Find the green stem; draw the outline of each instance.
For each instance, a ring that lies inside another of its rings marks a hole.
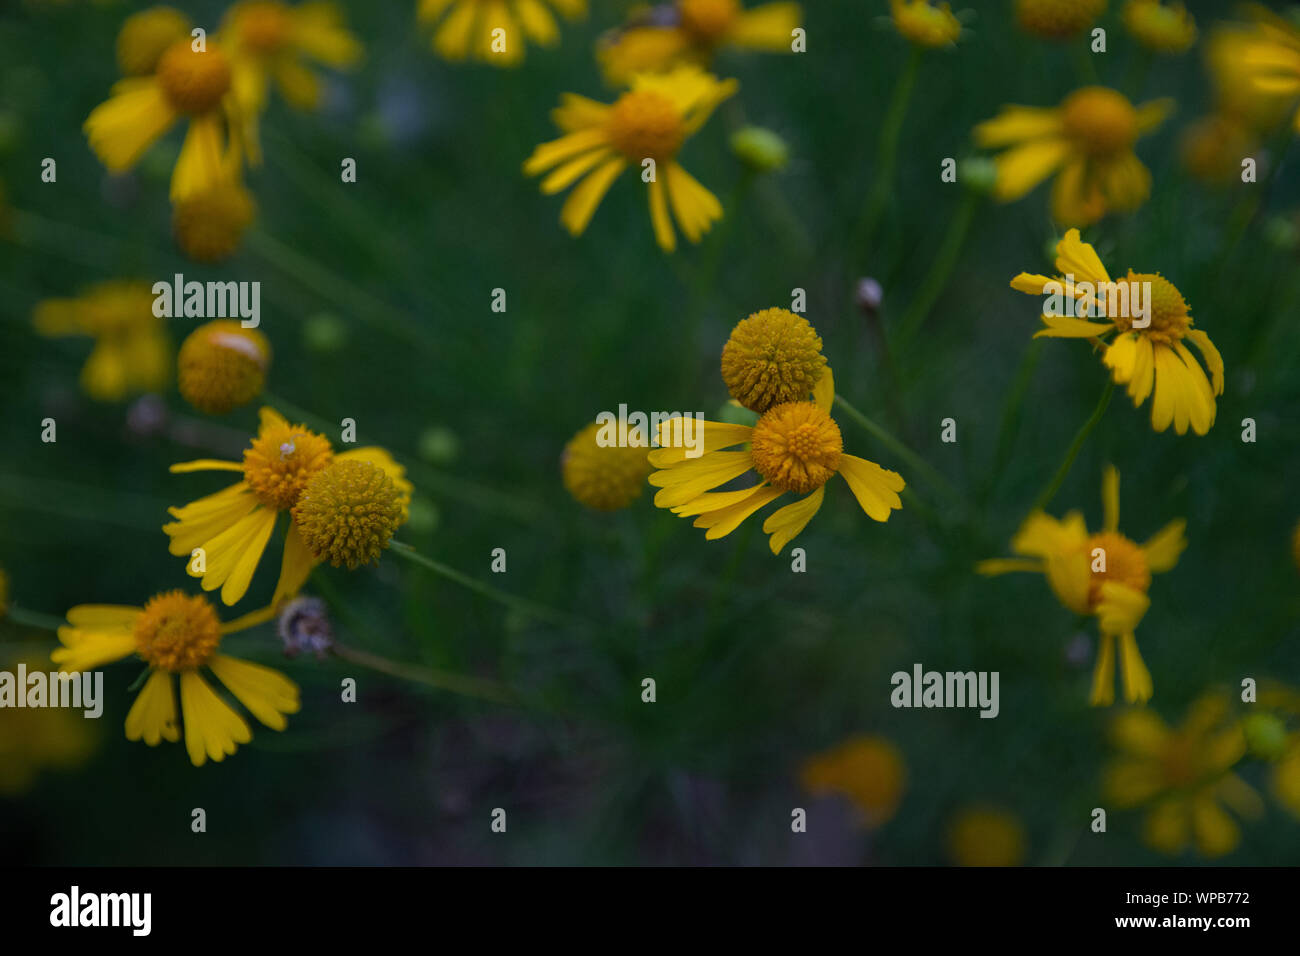
[[[982,501],[987,502],[992,495],[1010,456],[1015,436],[1018,431],[1024,399],[1034,371],[1041,356],[1044,343],[1044,339],[1034,339],[1025,353],[1005,403],[998,433],[992,465],[989,475],[981,496]]]
[[[922,283],[920,292],[912,302],[900,321],[896,339],[900,348],[905,348],[917,334],[944,290],[961,252],[979,204],[980,195],[973,191],[967,191],[949,224],[936,255]]]
[[[885,429],[859,411],[840,395],[836,394],[834,398],[835,405],[843,409],[848,416],[905,462],[911,470],[921,475],[929,485],[953,501],[959,500],[959,496],[953,487],[929,464]]]
[[[498,682],[395,661],[355,648],[336,644],[332,652],[340,659],[395,677],[467,697],[507,704],[517,704],[521,702],[514,692]]]
[[[528,600],[499,590],[457,570],[421,554],[408,544],[394,540],[389,543],[393,552],[481,595],[528,616],[560,625],[571,625],[579,622],[565,614]]]
[[[920,48],[914,46],[895,86],[881,129],[877,163],[877,174],[859,228],[859,243],[863,249],[867,249],[876,230],[893,187],[894,171],[901,131],[918,73],[922,54]]]
[[[1065,457],[1051,481],[1037,497],[1031,510],[1043,510],[1059,490],[1069,473],[1074,462],[1088,437],[1102,417],[1111,399],[1115,387],[1112,379],[1108,381],[1098,403],[1089,417],[1079,429],[1067,451]]]
[[[9,605],[0,615],[0,620],[8,621],[21,626],[52,631],[56,631],[66,623],[63,619],[38,612],[30,611],[14,605]]]

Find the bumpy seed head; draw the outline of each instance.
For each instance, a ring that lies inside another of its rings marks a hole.
[[[202,115],[215,109],[229,90],[231,83],[231,70],[225,55],[210,41],[203,52],[194,51],[190,39],[182,39],[169,46],[158,61],[156,75],[168,100],[177,111],[190,115]]]
[[[192,260],[204,263],[212,263],[228,258],[237,250],[245,231],[255,216],[256,206],[250,193],[238,182],[227,182],[189,195],[174,203],[172,219],[173,233],[179,247]]]
[[[1107,156],[1129,149],[1136,140],[1138,134],[1137,113],[1131,103],[1121,94],[1108,88],[1092,86],[1080,89],[1069,95],[1061,106],[1062,123],[1067,134],[1079,149],[1091,156]]]
[[[648,461],[648,448],[603,446],[597,441],[603,426],[593,423],[574,436],[565,447],[561,460],[562,477],[565,487],[578,502],[593,510],[609,512],[626,507],[640,495],[651,467]]]
[[[945,2],[936,7],[931,5],[930,0],[891,0],[892,16],[895,27],[905,37],[919,46],[934,48],[948,46],[955,43],[961,32],[961,24],[951,11],[950,5]]]
[[[277,0],[245,0],[232,6],[228,14],[228,21],[236,42],[243,48],[253,53],[265,55],[275,53],[284,48],[293,27],[292,14],[287,6]]]
[[[183,13],[168,6],[155,6],[129,16],[123,23],[116,40],[116,55],[120,71],[126,76],[145,76],[153,73],[163,53],[175,42],[187,36],[190,28],[190,21]]]
[[[648,157],[659,162],[672,158],[677,152],[685,138],[685,129],[680,111],[668,97],[656,90],[640,89],[624,93],[610,110],[606,129],[612,146],[632,162],[639,163]]]
[[[379,467],[366,461],[347,459],[335,462],[314,476],[308,484],[293,510],[294,521],[308,548],[318,559],[327,560],[334,566],[352,569],[376,562],[405,516],[401,493],[392,479]]]
[[[805,317],[780,308],[773,308],[754,313],[736,325],[723,349],[721,363],[722,376],[732,397],[747,408],[761,413],[778,404],[806,400],[827,366],[821,353],[822,341]]]
[[[1188,50],[1195,41],[1197,32],[1194,20],[1180,1],[1166,7],[1158,0],[1128,0],[1122,12],[1123,22],[1130,33],[1144,46],[1153,51],[1164,53],[1180,53]]]
[[[1192,323],[1188,305],[1177,288],[1160,274],[1133,273],[1131,269],[1123,281],[1129,283],[1130,293],[1130,315],[1117,317],[1114,322],[1121,332],[1128,331],[1132,324],[1132,304],[1137,293],[1136,285],[1146,288],[1145,284],[1149,283],[1149,300],[1144,303],[1149,310],[1150,324],[1147,328],[1137,330],[1153,340],[1170,344],[1184,338]]]
[[[1029,32],[1045,38],[1056,39],[1066,38],[1075,35],[1092,24],[1106,10],[1106,0],[1016,0],[1016,16],[1021,27]]]
[[[203,596],[190,596],[178,590],[157,594],[147,602],[134,627],[134,636],[138,654],[152,666],[175,672],[202,667],[217,650],[221,639],[220,622],[212,604]]]
[[[183,397],[199,411],[209,414],[224,414],[249,402],[259,394],[263,386],[270,357],[270,347],[265,335],[254,329],[246,329],[236,320],[217,320],[199,327],[187,337],[180,349],[178,360],[178,386]]]
[[[836,473],[842,453],[842,437],[839,427],[829,415],[814,403],[805,401],[777,405],[766,412],[755,425],[751,438],[751,453],[755,469],[770,485],[778,490],[806,494],[820,487]]]
[[[1091,571],[1089,595],[1089,606],[1094,609],[1100,601],[1102,585],[1107,582],[1113,582],[1144,593],[1148,591],[1151,581],[1151,572],[1142,549],[1128,538],[1117,532],[1103,531],[1090,536],[1086,545]],[[1101,555],[1095,554],[1098,548],[1104,552],[1104,570],[1099,570]]]
[[[741,11],[739,0],[678,0],[678,11],[682,28],[698,42],[706,44],[714,44],[723,39],[736,23]]]
[[[301,426],[273,423],[263,428],[245,451],[243,458],[245,482],[263,504],[277,510],[288,510],[296,503],[310,480],[333,461],[333,453],[328,439]]]

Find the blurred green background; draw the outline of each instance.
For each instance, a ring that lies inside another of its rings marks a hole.
[[[963,199],[961,186],[939,182],[940,159],[973,155],[969,129],[1007,103],[1053,106],[1081,83],[1076,55],[1015,30],[1008,3],[981,0],[958,47],[925,55],[905,125],[892,200],[872,250],[855,233],[875,172],[880,123],[909,46],[882,20],[887,4],[824,0],[806,4],[806,55],[723,54],[715,69],[742,89],[683,149],[683,163],[727,208],[704,243],[662,255],[631,177],[618,182],[578,241],[557,224],[561,198],[541,196],[519,167],[534,145],[556,135],[547,114],[564,90],[612,101],[592,58],[593,43],[631,5],[595,0],[590,15],[514,71],[438,60],[407,2],[343,3],[367,56],[356,73],[331,76],[324,108],[313,116],[274,102],[263,124],[265,164],[247,175],[260,218],[236,258],[209,268],[186,261],[171,243],[167,183],[179,137],[169,136],[132,175],[109,178],[86,145],[80,125],[116,79],[114,34],[133,3],[14,4],[0,16],[0,180],[15,211],[0,253],[0,556],[17,606],[53,616],[85,602],[140,604],[154,592],[190,584],[160,529],[166,510],[229,484],[222,475],[169,475],[171,461],[237,455],[256,424],[256,405],[204,422],[171,389],[159,427],[140,426],[151,406],[93,404],[76,385],[89,340],[37,338],[29,321],[35,303],[114,277],[261,280],[264,331],[274,345],[270,392],[328,422],[354,417],[361,442],[385,445],[407,466],[417,489],[417,520],[399,535],[424,553],[507,591],[569,611],[590,625],[571,629],[532,622],[388,554],[376,571],[319,570],[306,590],[329,599],[339,640],[397,660],[498,679],[540,702],[523,708],[467,699],[329,660],[284,660],[271,624],[228,640],[233,651],[281,668],[303,687],[303,706],[282,735],[264,729],[223,764],[192,768],[181,746],[149,747],[123,739],[134,665],[109,666],[96,750],[76,768],[44,770],[25,791],[0,798],[4,862],[52,864],[807,863],[949,863],[944,828],[964,806],[993,803],[1021,821],[1028,863],[1149,864],[1166,861],[1140,843],[1140,814],[1113,812],[1106,836],[1087,832],[1107,755],[1106,712],[1086,704],[1096,627],[1061,609],[1040,577],[976,578],[975,561],[1000,555],[1104,386],[1104,368],[1083,344],[1047,341],[1024,366],[1038,320],[1034,302],[1007,286],[1017,271],[1051,271],[1047,186],[1011,206],[981,205],[951,279],[921,333],[887,365],[852,290],[864,275],[884,285],[883,328],[895,330]],[[1138,541],[1183,515],[1190,545],[1175,570],[1157,578],[1138,637],[1157,689],[1151,706],[1173,723],[1206,688],[1264,676],[1300,683],[1300,591],[1289,543],[1300,509],[1300,269],[1280,227],[1300,206],[1293,159],[1230,254],[1230,226],[1261,185],[1208,189],[1178,164],[1179,131],[1210,104],[1200,44],[1187,55],[1155,59],[1134,99],[1174,96],[1178,112],[1136,149],[1154,176],[1150,202],[1084,232],[1112,270],[1160,271],[1177,285],[1225,358],[1228,385],[1209,436],[1157,434],[1119,393],[1048,510],[1082,509],[1097,528],[1103,464],[1121,468],[1122,528]],[[799,286],[843,395],[910,444],[959,490],[949,505],[853,423],[841,418],[847,450],[903,472],[934,516],[908,505],[884,526],[866,519],[841,482],[797,544],[808,551],[806,574],[770,553],[754,521],[718,543],[643,498],[621,514],[594,515],[568,497],[558,475],[563,444],[602,409],[701,410],[714,419],[727,398],[717,359],[732,325],[752,311],[789,304]],[[885,736],[902,754],[908,777],[895,818],[873,830],[857,826],[843,805],[800,790],[802,761],[858,733]],[[919,662],[928,669],[1000,671],[1002,712],[891,709],[889,675]],[[1271,804],[1226,862],[1284,865],[1300,858],[1300,823]],[[776,130],[792,148],[789,169],[745,186],[727,132],[748,121]],[[1124,88],[1142,56],[1110,10],[1108,53],[1091,58],[1101,81]],[[54,646],[48,631],[0,622],[5,658]],[[270,596],[277,557],[269,558],[243,611]],[[196,22],[216,28],[222,3],[180,3]],[[1205,35],[1226,4],[1189,1]],[[1027,389],[1019,416],[1003,417],[1021,371]],[[809,833],[790,833],[791,807],[810,809]],[[340,702],[341,678],[358,678],[359,702]],[[206,808],[208,833],[190,833],[191,808]],[[358,182],[339,182],[341,158],[357,159]],[[43,417],[58,419],[57,444],[39,441]],[[494,807],[508,810],[508,834],[489,832]],[[656,678],[658,703],[641,703],[641,678]],[[958,442],[940,442],[940,420],[957,419]],[[57,184],[38,177],[45,156],[58,159]],[[507,574],[488,571],[496,547],[508,551]],[[1240,441],[1244,417],[1257,421],[1257,443]],[[490,310],[496,287],[507,290],[508,312]],[[171,321],[177,345],[195,320]],[[1263,767],[1243,774],[1263,791]]]

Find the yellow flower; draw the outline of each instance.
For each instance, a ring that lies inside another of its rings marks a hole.
[[[561,460],[562,478],[565,487],[577,502],[596,511],[614,511],[626,507],[639,497],[650,468],[645,448],[600,443],[601,432],[611,426],[593,422],[579,432],[565,445]]]
[[[553,46],[558,42],[559,28],[551,7],[570,21],[584,17],[587,11],[587,0],[420,0],[416,17],[423,23],[435,25],[433,48],[440,56],[452,61],[461,61],[471,57],[496,65],[515,66],[524,61],[526,38],[542,46]]]
[[[578,182],[562,209],[560,220],[573,236],[581,235],[611,184],[630,164],[644,176],[653,168],[647,191],[652,224],[658,244],[669,253],[677,247],[669,210],[690,242],[697,242],[723,214],[718,199],[681,167],[676,157],[684,142],[703,125],[718,104],[738,89],[736,80],[722,81],[694,67],[681,67],[668,74],[637,76],[631,89],[610,106],[573,94],[564,94],[561,105],[551,113],[553,121],[566,135],[537,147],[523,166],[524,175],[533,176],[550,171],[541,184],[543,194],[555,194]]]
[[[828,413],[834,396],[833,374],[828,366],[818,380],[812,401],[792,401],[770,407],[754,426],[673,418],[661,426],[658,437],[661,446],[650,453],[649,460],[658,470],[650,475],[649,482],[660,489],[654,503],[682,517],[695,516],[694,527],[707,528],[706,539],[713,540],[730,534],[748,517],[789,491],[805,497],[772,513],[762,525],[772,551],[776,555],[805,528],[822,505],[825,483],[837,473],[843,476],[863,510],[875,521],[885,522],[902,504],[898,494],[906,487],[901,476],[870,461],[843,452],[841,430]],[[695,435],[704,452],[699,457],[689,458],[690,447],[670,445],[683,428],[703,427],[702,437]],[[759,478],[757,484],[737,490],[714,491],[746,474]],[[748,443],[746,450],[721,450]]]
[[[1129,212],[1144,203],[1150,192],[1151,175],[1132,149],[1139,136],[1156,128],[1170,111],[1171,100],[1154,101],[1135,108],[1122,94],[1104,87],[1091,86],[1072,92],[1056,109],[1006,105],[998,116],[975,126],[974,135],[979,147],[991,149],[1007,148],[996,157],[997,179],[993,196],[1003,203],[1021,198],[1054,173],[1052,215],[1060,224],[1080,226],[1095,222],[1110,211]]]
[[[1105,10],[1107,5],[1106,0],[1016,0],[1015,10],[1018,23],[1026,31],[1047,39],[1061,39],[1071,37],[1090,27]]]
[[[978,574],[991,575],[1021,571],[1043,573],[1060,604],[1077,614],[1096,617],[1100,634],[1098,654],[1093,676],[1091,703],[1100,707],[1114,702],[1115,643],[1118,639],[1121,677],[1125,699],[1131,703],[1146,702],[1153,694],[1153,683],[1136,644],[1135,631],[1150,605],[1148,594],[1152,575],[1173,569],[1186,545],[1184,519],[1172,520],[1141,546],[1119,532],[1119,472],[1112,466],[1108,466],[1103,477],[1102,492],[1104,518],[1102,530],[1089,534],[1082,514],[1074,510],[1059,520],[1037,510],[1028,516],[1011,543],[1012,550],[1025,558],[986,560],[977,565]]]
[[[409,518],[410,486],[404,482],[401,487],[384,469],[368,460],[334,460],[310,479],[292,510],[293,523],[312,557],[318,561],[328,560],[332,566],[355,569],[363,565],[376,563],[396,529]]]
[[[92,398],[102,401],[119,401],[129,393],[160,390],[170,380],[171,344],[165,328],[165,321],[152,313],[154,298],[149,283],[127,280],[116,280],[96,284],[77,298],[46,300],[37,305],[33,316],[36,332],[46,336],[90,336],[95,343],[80,375],[82,388]]]
[[[43,769],[65,770],[79,766],[91,755],[98,741],[94,720],[85,719],[81,712],[62,708],[25,708],[6,709],[4,716],[5,733],[0,734],[0,796],[13,796],[27,791],[35,782]],[[24,663],[28,674],[49,671],[48,661],[41,656],[25,654],[13,664]]]
[[[813,391],[826,368],[826,360],[821,352],[822,341],[806,318],[781,308],[772,308],[752,314],[734,327],[723,349],[721,361],[722,377],[732,397],[742,406],[759,413],[765,412],[774,405],[803,400]]]
[[[1070,229],[1057,247],[1056,268],[1064,275],[1055,279],[1022,272],[1011,281],[1011,287],[1027,294],[1042,295],[1054,284],[1081,317],[1043,314],[1044,327],[1035,336],[1091,339],[1100,347],[1102,337],[1116,333],[1101,355],[1116,384],[1125,384],[1136,409],[1152,395],[1151,423],[1154,430],[1163,433],[1172,423],[1180,436],[1190,427],[1198,436],[1207,434],[1217,415],[1216,398],[1224,389],[1224,368],[1222,357],[1206,333],[1194,328],[1187,304],[1175,286],[1160,275],[1130,272],[1114,283],[1091,245],[1082,242],[1077,229]],[[1147,327],[1135,327],[1134,316],[1108,313],[1132,313],[1140,295],[1145,300]],[[1195,343],[1210,371],[1209,378],[1183,340]],[[1144,290],[1149,282],[1149,298]]]
[[[271,355],[270,345],[265,336],[257,329],[246,329],[237,320],[216,320],[196,328],[182,344],[178,357],[178,386],[182,396],[199,411],[215,415],[224,414],[253,400],[262,390]]]
[[[1008,811],[993,807],[976,806],[964,809],[950,823],[947,835],[948,852],[955,864],[964,867],[1007,867],[1020,865],[1024,859],[1026,839],[1024,830],[1018,819]]]
[[[92,150],[109,171],[121,172],[131,168],[151,146],[182,118],[188,119],[188,128],[173,171],[170,192],[173,201],[208,188],[226,178],[239,163],[239,150],[227,147],[226,132],[236,126],[237,106],[230,95],[232,80],[231,64],[219,45],[209,39],[203,52],[195,51],[189,38],[174,42],[160,57],[151,76],[125,78],[113,86],[111,98],[92,110],[83,127]]]
[[[1191,47],[1198,35],[1194,19],[1181,2],[1175,2],[1166,7],[1158,0],[1127,0],[1122,12],[1122,17],[1125,27],[1144,47],[1159,53],[1182,53]]]
[[[1103,776],[1104,797],[1122,808],[1149,806],[1143,829],[1143,841],[1160,853],[1175,854],[1181,852],[1191,839],[1202,856],[1215,857],[1231,852],[1241,839],[1238,825],[1224,809],[1224,804],[1246,818],[1261,814],[1263,805],[1257,793],[1230,770],[1246,753],[1246,740],[1239,722],[1231,719],[1226,695],[1210,694],[1195,700],[1178,730],[1171,729],[1151,710],[1133,710],[1118,714],[1111,724],[1111,737],[1120,754],[1108,765]]]
[[[893,818],[901,801],[907,778],[905,765],[901,754],[893,744],[881,737],[859,735],[807,760],[801,769],[800,777],[803,788],[814,796],[837,794],[848,798],[858,811],[864,824],[871,827],[879,827]]]
[[[153,73],[162,54],[177,41],[188,37],[191,25],[189,18],[183,13],[171,7],[161,5],[148,8],[127,17],[119,31],[116,42],[116,55],[120,71],[126,76],[145,76]]]
[[[950,46],[955,43],[961,32],[961,23],[951,11],[950,4],[945,2],[936,7],[932,5],[931,0],[890,0],[893,23],[901,34],[916,45],[931,48]]]
[[[685,62],[707,67],[717,49],[731,48],[773,52],[792,52],[793,33],[802,23],[801,4],[790,2],[770,2],[745,10],[739,0],[676,0],[676,2],[635,15],[625,26],[610,33],[599,45],[597,55],[607,82],[617,86],[626,85],[639,73],[664,71]]]
[[[267,104],[269,86],[273,81],[284,98],[294,108],[312,110],[318,106],[321,94],[320,78],[308,67],[308,60],[339,70],[356,65],[364,52],[360,41],[343,25],[343,14],[333,2],[306,2],[293,7],[278,0],[241,0],[230,7],[222,21],[219,36],[231,59],[232,87],[244,125],[244,141],[253,162],[261,160],[257,121]]]
[[[244,453],[242,462],[200,460],[173,465],[170,470],[176,474],[210,470],[239,472],[243,478],[235,485],[184,506],[168,509],[175,521],[162,527],[170,539],[170,554],[187,557],[187,574],[201,578],[205,592],[221,587],[222,602],[230,606],[242,599],[273,533],[279,513],[292,511],[311,481],[334,461],[366,461],[386,472],[400,492],[406,508],[413,486],[406,480],[404,470],[383,448],[367,447],[336,454],[327,439],[301,425],[291,425],[272,408],[261,409],[259,433]],[[279,578],[272,604],[276,607],[295,595],[319,560],[304,540],[295,517],[288,525]],[[195,549],[202,549],[202,562],[196,560]]]
[[[126,718],[126,738],[155,746],[162,740],[179,741],[174,675],[179,678],[181,711],[186,750],[195,767],[234,753],[237,745],[252,740],[246,720],[217,693],[201,673],[205,668],[260,722],[276,731],[286,728],[285,715],[299,710],[298,686],[276,670],[218,653],[222,637],[272,619],[269,608],[223,624],[209,600],[176,590],[155,595],[144,606],[80,605],[67,612],[68,626],[58,628],[62,646],[50,655],[65,674],[92,670],[135,654],[146,662],[150,673]]]
[[[1262,121],[1270,120],[1280,110],[1284,112],[1300,97],[1300,28],[1256,3],[1246,8],[1252,20],[1249,24],[1229,24],[1218,29],[1211,41],[1210,63],[1221,93],[1226,93],[1234,100],[1245,101]],[[1300,132],[1300,110],[1293,119],[1296,130]]]
[[[177,244],[190,259],[202,263],[211,263],[223,260],[234,254],[241,242],[245,231],[256,215],[256,205],[251,195],[238,179],[231,177],[180,199],[173,205],[172,226]]]
[[[1192,175],[1210,185],[1229,185],[1240,182],[1242,159],[1252,153],[1258,141],[1250,125],[1234,114],[1216,112],[1202,118],[1189,125],[1182,134],[1178,143],[1183,164]]]

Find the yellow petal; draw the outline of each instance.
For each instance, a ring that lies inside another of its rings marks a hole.
[[[791,52],[793,31],[800,26],[802,13],[800,4],[795,2],[774,2],[761,5],[752,9],[741,11],[726,38],[729,43],[739,47],[770,52]]]
[[[715,540],[731,533],[749,516],[784,493],[778,489],[765,486],[760,486],[745,500],[732,505],[726,508],[699,515],[694,522],[695,527],[707,528],[706,540]]]
[[[180,730],[177,718],[175,692],[171,672],[155,668],[141,689],[126,718],[125,731],[127,739],[132,741],[143,740],[148,746],[156,746],[164,739],[173,743],[180,739]]]
[[[1207,857],[1217,857],[1229,853],[1236,848],[1240,841],[1240,828],[1211,796],[1199,796],[1192,801],[1192,828],[1198,852]]]
[[[838,470],[848,483],[854,495],[865,512],[874,520],[881,522],[887,521],[892,511],[901,509],[902,503],[898,493],[904,489],[906,483],[898,473],[888,470],[875,463],[852,455],[842,454]]]
[[[985,576],[995,576],[1007,573],[1022,572],[1045,573],[1045,568],[1042,562],[1028,559],[986,559],[977,563],[975,569],[978,574]]]
[[[1074,274],[1076,283],[1086,280],[1095,284],[1110,281],[1110,276],[1091,245],[1082,241],[1078,228],[1070,228],[1057,246],[1056,267],[1062,274]]]
[[[1006,106],[996,118],[977,124],[972,132],[978,146],[987,149],[998,148],[1023,141],[1058,137],[1062,130],[1059,111],[1055,109],[1018,106]]]
[[[657,244],[666,252],[674,252],[676,245],[675,233],[669,217],[667,203],[667,188],[662,180],[657,178],[648,185],[649,206],[652,224]]]
[[[83,126],[90,146],[103,164],[112,172],[121,172],[133,167],[147,149],[173,126],[177,115],[156,79],[123,81],[116,86],[113,96],[91,112]]]
[[[218,762],[236,751],[238,745],[251,741],[251,733],[246,722],[224,701],[219,697],[197,671],[189,670],[180,673],[180,697],[183,716],[186,749],[194,766],[202,766],[208,758]]]
[[[667,190],[674,217],[689,241],[696,244],[723,215],[722,207],[716,196],[696,180],[676,162],[668,162],[665,169]]]
[[[1099,637],[1097,656],[1093,676],[1089,703],[1093,706],[1110,706],[1114,700],[1114,636],[1102,633]]]
[[[626,166],[626,161],[620,157],[609,160],[590,174],[573,190],[561,211],[560,221],[574,237],[578,236],[585,230],[600,202],[614,181]]]
[[[769,545],[773,555],[779,555],[785,546],[805,528],[821,507],[824,497],[824,485],[801,500],[781,508],[767,518],[762,527],[763,532],[770,535]]]
[[[1170,522],[1154,535],[1142,546],[1147,564],[1152,572],[1159,573],[1173,569],[1187,544],[1184,532],[1186,524],[1185,519],[1177,519]]]
[[[277,515],[273,510],[263,508],[251,514],[247,520],[250,526],[246,537],[239,546],[242,550],[222,588],[221,599],[228,606],[238,603],[246,593],[254,573],[260,561],[276,523]]]
[[[686,504],[698,496],[742,475],[752,468],[752,460],[748,452],[715,452],[667,470],[653,472],[649,477],[649,482],[662,490],[657,493],[654,499],[656,506],[666,508]]]
[[[136,643],[133,631],[126,627],[90,629],[59,627],[58,636],[64,646],[54,649],[50,656],[62,672],[69,673],[93,670],[132,655],[136,650]]]
[[[208,667],[244,707],[263,724],[277,731],[283,731],[287,724],[284,715],[299,711],[299,690],[296,684],[274,669],[240,659],[218,654],[210,660]]]
[[[675,416],[661,424],[655,437],[660,446],[649,452],[648,459],[651,465],[660,469],[666,469],[689,460],[688,453],[694,450],[686,445],[687,428],[696,429],[689,435],[699,445],[701,456],[721,449],[748,442],[752,435],[753,427],[737,424],[706,421],[688,420],[681,416]]]
[[[298,594],[306,582],[312,571],[320,562],[312,554],[304,542],[295,521],[291,521],[286,537],[282,560],[281,572],[271,604],[277,608]]]
[[[1025,293],[1033,295],[1044,294],[1047,284],[1060,281],[1047,276],[1022,272],[1013,278],[1010,284],[1012,288]]]
[[[173,203],[198,193],[204,193],[221,184],[226,177],[224,155],[224,147],[220,121],[216,112],[192,118],[174,168],[171,182],[170,197]]]
[[[1131,632],[1119,636],[1120,650],[1121,678],[1124,690],[1126,701],[1130,703],[1145,703],[1153,696],[1153,683],[1149,672],[1139,652],[1135,637]]]
[[[69,610],[66,615],[68,622],[76,628],[106,628],[133,627],[142,611],[141,607],[113,605],[79,605]]]
[[[1098,619],[1100,629],[1103,633],[1120,635],[1133,632],[1150,606],[1149,597],[1141,591],[1113,581],[1103,581],[1100,586],[1098,599],[1094,611]]]
[[[1062,139],[1045,139],[1028,142],[1010,149],[995,157],[997,177],[993,195],[1000,201],[1007,202],[1021,198],[1046,179],[1064,163],[1071,151],[1069,141]]]
[[[1222,394],[1224,389],[1224,363],[1221,355],[1206,333],[1198,329],[1191,329],[1187,335],[1198,347],[1205,359],[1207,366],[1210,371],[1215,396]]]

